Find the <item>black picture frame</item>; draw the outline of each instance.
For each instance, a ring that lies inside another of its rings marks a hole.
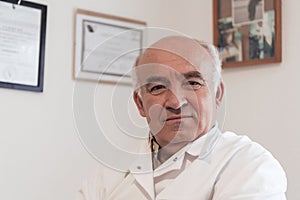
[[[32,2],[17,0],[0,0],[0,3],[7,3],[11,4],[11,9],[13,9],[17,12],[18,11],[18,7],[27,7],[31,8],[35,10],[36,9],[40,11],[40,19],[38,19],[40,23],[39,35],[38,60],[36,60],[38,63],[38,70],[36,80],[37,80],[37,84],[33,85],[27,84],[22,84],[10,82],[5,82],[0,80],[0,87],[5,88],[13,89],[30,91],[37,92],[43,92],[44,80],[44,70],[45,54],[46,36],[47,14],[47,6],[45,5]],[[1,64],[1,59],[0,61],[0,66]],[[0,19],[1,21],[1,17],[0,15]]]

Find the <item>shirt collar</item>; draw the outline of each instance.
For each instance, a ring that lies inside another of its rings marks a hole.
[[[186,152],[191,155],[194,156],[199,157],[197,158],[201,159],[207,156],[213,149],[219,137],[218,137],[220,134],[220,130],[218,129],[218,125],[216,122],[216,125],[208,132],[204,135],[199,138],[193,142],[192,142],[190,146],[187,150]]]
[[[167,160],[159,165],[155,170],[154,168],[154,177],[159,176],[169,171],[173,170],[177,170],[181,168],[182,166],[183,161],[185,156],[184,156],[187,149],[189,148],[190,144],[187,145],[178,151]],[[157,160],[157,157],[153,159],[153,160]]]

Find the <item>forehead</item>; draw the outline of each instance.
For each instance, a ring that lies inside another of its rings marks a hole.
[[[211,68],[212,60],[206,49],[202,48],[203,49],[194,49],[192,52],[191,49],[187,49],[180,54],[180,52],[171,51],[164,49],[155,48],[151,48],[146,50],[144,54],[140,57],[137,63],[136,69],[136,74],[140,81],[145,81],[148,77],[153,76],[163,76],[168,77],[174,75],[181,75],[186,74],[193,71],[197,71],[201,74],[204,79],[207,74],[207,69]]]
[[[156,49],[148,49],[140,58],[138,63],[137,68],[143,67],[143,68],[147,69],[147,67],[151,68],[152,73],[155,73],[167,71],[175,71],[179,73],[183,73],[189,70],[197,70],[199,69],[182,56],[174,54],[173,52],[169,52],[164,50]]]
[[[160,61],[162,60],[159,58],[176,57],[179,59],[185,60],[195,66],[199,66],[202,62],[207,61],[212,61],[212,57],[209,52],[200,42],[190,38],[178,36],[173,36],[169,37],[166,37],[158,41],[150,46],[144,53],[141,57],[140,62],[146,62],[150,60]]]

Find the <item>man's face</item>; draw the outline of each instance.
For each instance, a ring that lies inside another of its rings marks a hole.
[[[140,95],[135,93],[134,98],[141,115],[146,118],[150,129],[156,140],[161,146],[165,146],[169,144],[187,143],[196,139],[208,132],[213,125],[216,106],[215,93],[212,88],[214,87],[208,84],[212,78],[208,76],[207,69],[212,63],[211,59],[208,55],[203,57],[203,60],[198,68],[194,66],[184,58],[166,51],[156,50],[152,50],[147,52],[136,67],[136,73],[139,81],[140,89]]]

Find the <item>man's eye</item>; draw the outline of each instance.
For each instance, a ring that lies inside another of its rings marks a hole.
[[[184,83],[183,86],[184,88],[189,89],[195,90],[201,88],[203,85],[204,87],[204,81],[188,81]]]
[[[202,85],[198,82],[194,81],[188,81],[189,85],[195,86]]]
[[[162,85],[153,85],[155,86],[151,86],[149,89],[149,91],[150,93],[155,95],[160,94],[166,90],[167,89],[166,86]]]

